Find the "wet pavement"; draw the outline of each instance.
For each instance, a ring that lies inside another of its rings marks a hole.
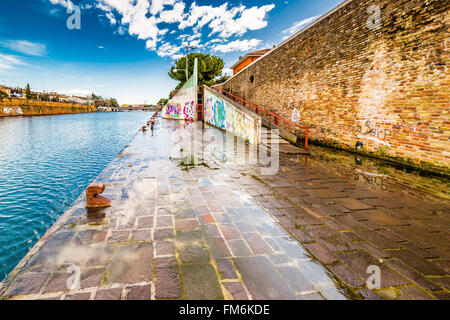
[[[310,165],[300,156],[275,152],[277,171],[265,170],[274,163],[240,161],[252,159],[254,153],[226,145],[224,133],[211,127],[202,128],[201,124],[158,119],[154,131],[139,132],[132,141],[95,181],[106,184],[104,195],[112,200],[112,207],[98,211],[86,212],[84,195],[80,197],[18,265],[3,284],[2,298],[18,299],[319,299],[449,299],[450,223],[448,201],[423,200],[393,191],[376,190],[362,182],[335,175],[327,168]],[[381,281],[378,288],[371,290],[366,283],[370,276],[369,267],[379,267]]]

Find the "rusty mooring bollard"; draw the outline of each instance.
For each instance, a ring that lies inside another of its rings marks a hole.
[[[111,206],[111,200],[108,199],[100,195],[105,189],[105,184],[94,183],[90,185],[89,185],[87,189],[86,190],[86,208],[98,208],[107,207]]]

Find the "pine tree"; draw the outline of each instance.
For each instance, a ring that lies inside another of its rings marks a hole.
[[[214,84],[214,80],[217,76],[221,75],[224,65],[223,59],[219,57],[201,53],[192,53],[188,55],[188,71],[189,77],[193,74],[194,62],[195,58],[199,59],[198,60],[198,73],[199,77],[198,82],[199,85],[206,85],[210,86]],[[175,62],[175,66],[172,66],[169,72],[169,75],[172,79],[180,81],[180,82],[175,89],[179,89],[183,86],[186,81],[186,74],[185,70],[186,66],[186,57],[183,57]],[[178,72],[174,72],[175,69]]]

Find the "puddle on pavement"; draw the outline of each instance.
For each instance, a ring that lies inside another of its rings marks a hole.
[[[313,167],[318,167],[331,173],[354,181],[358,181],[366,184],[373,189],[387,191],[399,192],[409,196],[423,198],[433,200],[450,200],[450,179],[444,177],[434,176],[414,170],[398,166],[394,166],[382,160],[355,154],[340,150],[312,145],[308,148],[312,155],[306,156],[301,155],[294,157],[290,156],[290,160]]]
[[[240,155],[238,150],[227,149],[225,145],[225,134],[219,130],[199,128],[196,139],[201,140],[205,131],[209,131],[205,139],[210,142],[214,136],[214,143],[207,143],[203,142],[201,151],[194,154],[184,153],[184,156],[176,156],[168,158],[184,171],[206,170],[205,176],[193,175],[196,185],[201,188],[208,187],[212,190],[223,190],[223,197],[227,199],[226,209],[224,213],[213,213],[217,226],[236,230],[241,236],[235,239],[225,241],[233,253],[233,259],[240,274],[250,293],[254,299],[301,299],[305,297],[312,298],[315,294],[318,299],[341,299],[354,298],[355,294],[336,280],[333,276],[321,263],[314,259],[304,247],[271,215],[256,203],[248,192],[241,189],[230,187],[234,182],[230,175],[234,174],[234,159]],[[218,254],[214,242],[215,238],[210,239],[206,231],[203,235],[206,239],[213,257]],[[205,164],[220,164],[220,170],[214,172],[209,165],[199,168]],[[187,151],[180,148],[180,153]]]

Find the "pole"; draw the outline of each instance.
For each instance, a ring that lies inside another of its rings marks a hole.
[[[188,80],[188,53],[189,47],[186,47],[186,83]]]

